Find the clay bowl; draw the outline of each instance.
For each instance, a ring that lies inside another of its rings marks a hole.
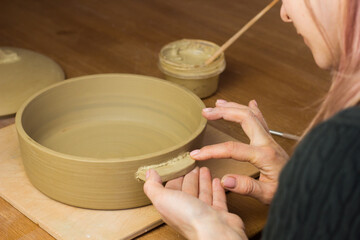
[[[49,197],[67,204],[85,208],[100,209],[121,209],[141,206],[151,203],[142,191],[143,183],[135,179],[134,175],[138,168],[145,165],[158,164],[198,147],[207,122],[201,115],[201,109],[205,107],[201,100],[189,90],[163,80],[151,77],[127,74],[101,74],[70,79],[47,88],[31,97],[20,109],[15,117],[22,157],[26,173],[33,185]]]

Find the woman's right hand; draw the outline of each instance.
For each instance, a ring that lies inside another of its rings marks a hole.
[[[191,157],[196,160],[206,160],[214,158],[230,158],[240,161],[249,162],[259,169],[260,173],[260,178],[256,180],[248,176],[232,174],[228,174],[223,177],[221,182],[224,188],[237,193],[250,196],[255,198],[266,204],[270,203],[277,189],[279,174],[289,158],[288,154],[278,145],[269,133],[267,125],[259,109],[255,100],[250,101],[248,106],[222,100],[217,100],[215,108],[207,108],[202,111],[203,116],[209,120],[223,119],[239,123],[247,136],[249,137],[251,143],[247,144],[232,141],[203,147],[202,149],[191,151]]]

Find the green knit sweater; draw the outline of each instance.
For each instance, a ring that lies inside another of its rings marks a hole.
[[[278,240],[289,239],[310,239],[323,240],[337,239],[341,240],[348,239],[360,240],[360,107],[352,107],[341,112],[332,118],[318,125],[300,142],[292,157],[281,173],[278,190],[272,202],[266,227],[263,233],[263,239],[274,239]]]

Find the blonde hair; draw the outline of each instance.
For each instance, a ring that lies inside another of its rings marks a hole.
[[[324,98],[316,115],[313,119],[304,133],[305,134],[312,128],[319,123],[324,121],[335,115],[338,112],[346,108],[357,105],[360,100],[360,5],[359,0],[340,0],[338,1],[344,1],[344,3],[341,15],[343,20],[339,23],[339,30],[340,54],[337,60],[335,57],[335,53],[331,52],[337,67],[333,71],[333,76],[330,90]],[[311,14],[313,19],[329,48],[332,52],[332,47],[329,41],[324,28],[317,19],[310,6],[309,0],[305,0],[307,6]]]

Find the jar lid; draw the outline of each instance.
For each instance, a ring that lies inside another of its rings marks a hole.
[[[220,74],[225,68],[225,63],[224,52],[209,65],[205,65],[206,60],[210,58],[220,47],[214,43],[205,40],[189,39],[183,39],[178,41],[172,42],[164,46],[159,53],[159,67],[162,72],[168,75],[181,78],[190,78],[194,79],[214,76]]]
[[[4,116],[16,113],[23,102],[37,91],[42,89],[47,86],[65,79],[64,73],[60,66],[51,59],[41,54],[29,50],[11,47],[0,47],[0,116]]]

